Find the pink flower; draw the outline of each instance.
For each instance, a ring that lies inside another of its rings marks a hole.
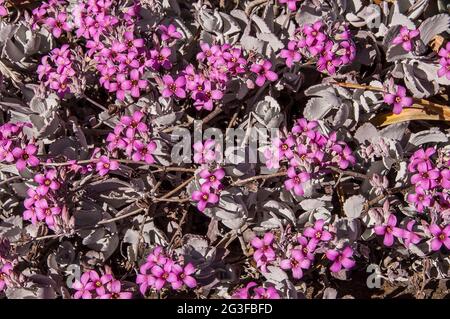
[[[296,249],[300,250],[305,258],[309,259],[311,261],[315,260],[314,259],[314,252],[317,246],[317,241],[313,239],[312,238],[309,242],[307,238],[303,236],[298,236],[297,240],[299,244]]]
[[[289,10],[294,11],[298,10],[297,9],[296,3],[302,1],[300,0],[279,0],[279,3],[284,4],[286,3]]]
[[[142,159],[148,164],[154,164],[155,162],[154,158],[152,155],[156,149],[157,147],[156,143],[152,141],[147,144],[145,144],[139,140],[135,140],[133,143],[133,147],[135,151],[132,156],[133,161],[141,161]]]
[[[308,122],[306,119],[302,118],[297,120],[296,124],[292,127],[292,132],[298,134],[305,134],[308,138],[313,139],[315,138],[315,133],[316,129],[318,126],[318,122],[316,121],[312,121]]]
[[[35,175],[34,180],[34,181],[38,183],[39,185],[36,190],[37,193],[42,196],[46,195],[49,191],[50,190],[57,190],[60,188],[60,184],[56,181],[57,177],[57,172],[55,169],[51,169],[46,172],[45,175],[41,174],[39,174]]]
[[[127,128],[126,132],[126,136],[128,137],[132,137],[135,135],[136,131],[140,133],[145,133],[149,130],[146,124],[142,122],[143,117],[144,119],[144,115],[143,113],[139,111],[135,111],[131,117],[129,116],[122,116],[120,120],[120,124],[121,123]]]
[[[52,33],[55,38],[59,38],[61,35],[62,31],[66,31],[67,32],[71,31],[71,27],[70,26],[66,21],[68,16],[64,13],[58,13],[56,17],[54,18],[47,18],[45,23],[49,26]]]
[[[263,287],[258,287],[254,289],[254,297],[251,299],[280,299],[280,297],[277,290],[273,287],[269,287],[266,289]]]
[[[284,182],[285,188],[289,191],[293,189],[295,194],[298,196],[303,196],[304,192],[302,184],[303,183],[309,180],[310,180],[310,174],[306,172],[304,172],[296,173],[296,172],[295,168],[291,166],[287,171],[287,174],[289,178]]]
[[[421,171],[425,171],[429,170],[433,168],[432,164],[430,160],[433,155],[434,155],[436,151],[434,147],[430,147],[425,150],[421,148],[421,149],[417,150],[410,159],[410,161],[408,165],[408,169],[411,173],[412,172],[416,171],[418,169]]]
[[[203,212],[206,208],[208,204],[214,205],[218,203],[219,199],[218,195],[213,192],[212,193],[207,185],[205,187],[203,184],[200,191],[194,191],[192,194],[192,199],[197,202],[197,207],[200,212]]]
[[[9,262],[5,262],[0,269],[0,292],[1,292],[7,287],[8,281],[7,277],[10,276],[11,272],[13,271],[13,267],[11,263]]]
[[[297,279],[301,279],[303,276],[303,270],[301,269],[308,269],[311,265],[311,260],[305,257],[302,251],[297,249],[294,249],[290,250],[290,257],[289,259],[285,259],[280,262],[280,267],[285,270],[290,269],[291,269],[293,277]]]
[[[101,300],[102,299],[131,299],[132,297],[132,293],[130,292],[122,292],[121,289],[121,282],[118,280],[114,280],[107,284],[108,291],[102,294],[99,294]]]
[[[385,246],[389,247],[393,245],[394,241],[394,236],[400,238],[404,237],[403,236],[403,230],[397,227],[396,226],[397,222],[397,218],[392,214],[390,214],[387,220],[387,223],[383,225],[376,226],[375,225],[374,230],[376,234],[382,236],[384,235],[384,239],[383,242]]]
[[[297,48],[296,42],[294,41],[289,41],[287,49],[285,49],[281,50],[280,55],[283,58],[287,60],[285,62],[288,67],[292,67],[293,63],[301,61],[302,57]]]
[[[7,16],[9,14],[7,9],[4,5],[3,1],[1,1],[0,6],[0,16],[3,17]],[[2,290],[1,288],[0,291]]]
[[[274,239],[274,235],[268,231],[262,239],[256,237],[252,239],[251,244],[256,249],[253,254],[253,257],[257,264],[257,267],[260,268],[263,272],[267,271],[266,267],[268,262],[274,261],[276,256],[272,243]]]
[[[171,68],[173,66],[172,65],[168,58],[171,56],[171,50],[166,47],[162,47],[160,51],[156,50],[151,50],[150,53],[150,58],[149,62],[151,67],[156,70],[158,70],[162,67],[167,70]]]
[[[333,272],[339,272],[342,268],[343,267],[347,270],[351,269],[355,266],[355,262],[352,258],[353,254],[353,251],[351,247],[348,246],[341,251],[343,252],[339,252],[336,250],[329,250],[326,252],[326,256],[329,260],[333,262],[333,263],[329,269]]]
[[[106,294],[105,286],[113,280],[113,276],[110,274],[105,274],[100,277],[98,273],[96,271],[92,270],[87,273],[89,273],[89,277],[95,288],[96,292],[99,297],[101,297],[105,294]]]
[[[201,141],[194,143],[193,148],[195,152],[194,155],[194,162],[198,164],[205,164],[213,162],[216,158],[216,153],[213,149],[215,146],[215,141],[211,139],[208,139],[204,141],[204,143]]]
[[[439,77],[443,77],[445,76],[449,81],[450,79],[450,58],[441,58],[439,62],[440,66],[441,66],[437,73]]]
[[[416,38],[420,34],[419,30],[410,30],[406,27],[402,27],[400,30],[400,34],[391,41],[395,44],[402,44],[403,49],[409,53],[412,49],[412,39]]]
[[[172,24],[168,25],[170,26],[159,25],[158,29],[161,33],[161,40],[170,42],[171,41],[174,39],[181,39],[182,37],[181,33],[178,32],[176,26]]]
[[[409,193],[407,197],[408,201],[414,204],[418,212],[423,212],[424,208],[429,207],[431,207],[434,201],[432,195],[427,193],[426,192],[421,186],[417,186],[415,189],[415,193],[410,194]]]
[[[413,229],[415,222],[414,220],[410,220],[407,225],[406,230],[403,231],[403,237],[405,241],[405,246],[408,247],[412,244],[416,245],[417,244],[421,241],[421,237],[414,232]]]
[[[414,100],[410,97],[406,97],[406,90],[403,86],[397,85],[395,93],[384,93],[384,100],[387,104],[394,105],[393,112],[395,114],[400,114],[403,108],[404,107],[408,107],[412,105]]]
[[[109,173],[109,171],[117,170],[119,168],[119,164],[118,161],[114,160],[110,160],[108,157],[103,155],[104,156],[101,156],[96,164],[96,169],[100,176],[103,176]]]
[[[45,220],[45,222],[49,227],[53,227],[55,223],[54,218],[54,216],[60,215],[61,211],[61,209],[57,206],[49,207],[47,200],[43,199],[43,200],[38,201],[35,206],[36,206],[36,215],[37,217],[40,221]]]
[[[435,224],[433,224],[429,226],[429,230],[434,237],[431,241],[430,244],[432,250],[435,251],[439,251],[441,248],[443,244],[448,249],[450,249],[450,225],[448,225],[442,228]]]
[[[197,283],[194,277],[190,276],[195,272],[194,266],[189,262],[184,268],[177,264],[174,264],[171,270],[172,271],[167,280],[171,285],[173,289],[177,290],[181,288],[183,284],[190,288],[196,287]]]
[[[432,169],[430,170],[425,170],[423,171],[419,170],[419,172],[411,177],[411,183],[416,185],[416,187],[419,186],[425,190],[429,190],[432,189],[437,186],[438,182],[437,181],[440,177],[440,171],[437,169]]]
[[[212,171],[211,173],[208,169],[204,169],[200,171],[199,175],[201,178],[205,180],[205,181],[202,185],[203,187],[203,185],[207,188],[219,189],[221,185],[220,179],[221,180],[223,179],[225,175],[225,171],[221,168]]]
[[[332,149],[335,154],[336,153],[334,160],[338,164],[339,168],[343,169],[347,169],[350,165],[354,165],[356,161],[355,157],[353,155],[352,150],[346,145],[342,145],[336,144],[332,146]]]
[[[90,281],[90,274],[89,272],[85,272],[81,277],[81,279],[74,282],[72,286],[73,289],[77,290],[74,295],[73,297],[76,299],[92,299],[92,295],[91,291],[95,289],[95,285]]]
[[[267,80],[272,82],[277,80],[278,76],[275,72],[271,71],[272,65],[271,61],[265,60],[261,60],[257,63],[255,63],[251,65],[250,70],[251,71],[257,75],[257,77],[255,83],[260,87],[262,87],[266,81]]]
[[[157,290],[161,290],[164,286],[171,274],[173,263],[171,260],[167,260],[163,267],[156,265],[152,267],[151,272],[152,274],[155,278],[154,288]]]
[[[303,234],[305,236],[311,238],[315,241],[317,242],[322,241],[327,241],[331,240],[332,236],[332,234],[323,228],[324,224],[325,223],[323,219],[319,219],[315,222],[314,227],[308,227],[304,229]]]
[[[285,139],[280,139],[278,138],[274,139],[273,144],[278,148],[277,151],[277,156],[280,160],[284,158],[291,159],[294,155],[292,148],[293,148],[296,144],[295,140],[293,136],[289,136]]]
[[[16,147],[12,151],[13,156],[17,159],[16,166],[19,171],[23,171],[25,169],[27,165],[33,167],[38,166],[40,162],[38,158],[34,155],[37,153],[37,149],[36,145],[32,144],[28,144],[24,149]]]
[[[180,76],[174,81],[171,75],[166,75],[164,76],[163,77],[163,82],[165,86],[162,92],[162,96],[166,98],[170,97],[174,95],[182,99],[186,98],[186,93],[184,89],[186,82],[186,80],[184,76]]]

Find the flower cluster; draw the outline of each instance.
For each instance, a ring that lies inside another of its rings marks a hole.
[[[440,58],[439,63],[441,67],[438,71],[438,75],[439,77],[443,77],[445,76],[449,81],[450,79],[450,42],[447,42],[446,46],[441,48],[438,53],[438,54]]]
[[[280,299],[280,296],[278,292],[275,288],[271,286],[264,288],[264,286],[260,286],[255,282],[250,282],[244,287],[236,290],[232,296],[233,299]]]
[[[203,212],[208,206],[212,206],[218,203],[220,192],[223,188],[221,181],[225,176],[225,171],[214,163],[219,159],[215,150],[215,141],[211,139],[208,139],[203,142],[199,141],[193,144],[194,152],[194,162],[201,165],[202,168],[199,173],[200,190],[193,191],[191,196],[193,200],[197,202],[197,207],[200,212]]]
[[[51,51],[49,55],[42,58],[41,63],[38,67],[37,71],[39,80],[43,81],[45,86],[57,92],[59,96],[63,97],[67,93],[73,93],[77,91],[73,86],[76,82],[77,68],[74,61],[74,54],[70,49],[69,45],[65,44],[60,48],[56,48]]]
[[[206,43],[200,43],[201,50],[196,57],[199,64],[197,70],[191,63],[175,78],[170,75],[163,76],[163,88],[161,93],[163,97],[170,97],[174,96],[180,99],[184,99],[189,96],[193,101],[194,108],[199,111],[203,109],[210,111],[214,108],[214,104],[222,100],[227,84],[231,79],[238,78],[246,79],[247,85],[251,88],[256,83],[257,86],[263,86],[266,81],[277,81],[278,75],[272,71],[272,64],[267,60],[262,59],[252,62],[244,58],[242,49],[226,44],[220,45],[216,44],[210,45]]]
[[[264,153],[266,160],[266,167],[271,168],[280,168],[280,161],[284,161],[288,163],[287,178],[285,182],[286,189],[290,191],[293,190],[297,196],[304,196],[304,183],[321,173],[328,173],[328,167],[338,166],[341,169],[346,169],[355,163],[355,158],[349,146],[344,141],[338,141],[336,132],[332,132],[327,136],[321,133],[318,129],[318,123],[314,121],[309,122],[303,118],[298,120],[287,137],[275,139],[271,148],[267,148]]]
[[[72,284],[72,289],[76,290],[73,296],[74,299],[132,299],[132,292],[128,291],[122,291],[122,284],[120,280],[115,279],[111,273],[106,273],[101,275],[94,270],[90,270],[82,274],[79,280],[78,279]]]
[[[16,167],[19,172],[24,170],[28,167],[29,168],[38,166],[40,162],[36,155],[37,155],[38,148],[33,140],[29,140],[23,130],[26,127],[30,127],[30,123],[7,123],[0,126],[0,163],[4,162],[9,163],[15,163]]]
[[[15,269],[18,261],[16,255],[12,254],[12,248],[10,243],[8,239],[0,237],[0,293],[7,288],[12,287],[19,287],[25,282],[25,278],[19,271]]]
[[[409,172],[413,174],[411,178],[411,182],[414,186],[414,192],[408,195],[408,201],[414,205],[418,212],[422,213],[425,210],[432,210],[437,212],[441,212],[449,208],[450,192],[450,171],[446,162],[439,159],[435,160],[436,149],[433,147],[428,147],[430,148],[417,150],[411,157],[409,161],[408,168]]]
[[[152,155],[157,147],[156,143],[151,140],[148,127],[144,122],[145,114],[139,111],[135,111],[131,116],[122,116],[119,122],[114,128],[113,132],[109,133],[106,139],[108,143],[107,147],[109,151],[117,156],[119,151],[124,153],[134,161],[144,161],[148,164],[152,164],[156,162]]]
[[[292,272],[292,277],[296,279],[301,279],[304,274],[304,270],[310,269],[315,259],[316,251],[322,251],[326,249],[325,255],[331,263],[330,270],[337,273],[343,269],[350,270],[356,265],[353,259],[353,250],[350,246],[346,246],[341,249],[329,249],[328,246],[333,237],[332,233],[326,229],[324,220],[320,219],[311,226],[304,229],[302,233],[292,237],[293,240],[286,243],[274,243],[275,237],[271,232],[266,233],[263,238],[255,237],[251,242],[252,247],[254,248],[253,257],[258,268],[263,272],[267,272],[267,266],[278,263],[281,268]]]
[[[197,285],[196,279],[192,276],[196,270],[191,263],[184,265],[170,257],[169,255],[165,253],[162,247],[156,246],[147,257],[145,263],[141,265],[139,273],[137,276],[136,283],[140,285],[140,292],[145,296],[149,288],[152,288],[159,291],[165,287],[169,286],[174,290],[180,290],[185,286],[188,288],[195,288]]]
[[[28,220],[35,224],[39,221],[44,221],[50,229],[54,230],[57,226],[62,210],[59,203],[57,193],[61,186],[60,180],[58,177],[58,171],[55,169],[50,169],[41,174],[37,174],[34,176],[34,180],[37,185],[30,187],[27,191],[27,197],[24,202],[25,210],[23,213],[24,220]]]
[[[356,53],[356,48],[354,43],[351,38],[351,34],[346,26],[342,24],[330,29],[320,20],[312,24],[305,24],[297,30],[294,39],[290,40],[287,47],[281,51],[280,56],[285,59],[285,62],[288,67],[292,67],[294,63],[299,62],[304,58],[308,63],[315,62],[318,71],[322,72],[326,72],[331,75],[335,74],[338,68],[349,64],[355,59]]]
[[[40,6],[35,8],[32,12],[33,24],[34,30],[40,25],[44,26],[48,31],[52,33],[55,38],[60,38],[64,32],[71,32],[73,28],[72,22],[69,20],[71,15],[66,12],[66,7],[70,4],[64,0],[50,0],[47,2],[43,2]]]

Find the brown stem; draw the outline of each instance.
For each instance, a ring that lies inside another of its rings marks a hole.
[[[236,181],[231,184],[234,186],[241,186],[253,181],[260,180],[265,180],[270,178],[286,176],[287,174],[286,170],[272,174],[260,175],[255,176],[245,179]]]

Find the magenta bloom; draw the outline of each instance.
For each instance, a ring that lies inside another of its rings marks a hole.
[[[120,123],[124,125],[127,129],[126,132],[126,136],[130,138],[135,136],[136,131],[140,133],[144,133],[148,132],[148,128],[146,124],[142,122],[142,118],[143,119],[145,115],[141,112],[139,111],[135,111],[131,117],[129,116],[122,116],[120,120]]]
[[[106,294],[105,286],[113,280],[113,276],[110,274],[105,274],[100,277],[98,273],[96,271],[92,270],[87,273],[89,273],[89,277],[95,288],[96,292],[99,297],[101,297],[105,294]]]
[[[60,184],[56,181],[57,177],[57,172],[55,169],[51,169],[46,172],[45,175],[41,174],[39,174],[35,175],[34,180],[34,181],[38,183],[40,185],[36,188],[36,192],[40,195],[43,196],[47,194],[51,188],[51,190],[57,190],[60,188]]]
[[[396,227],[397,222],[397,218],[392,214],[389,215],[389,216],[386,224],[373,227],[376,234],[382,236],[384,235],[384,239],[383,242],[385,246],[389,247],[393,245],[394,241],[394,236],[400,238],[404,237],[403,236],[403,230],[400,228]]]
[[[203,169],[199,174],[201,178],[205,180],[205,181],[202,185],[203,187],[203,185],[207,188],[219,189],[221,185],[222,185],[220,181],[223,179],[225,175],[225,171],[221,168],[212,171],[211,173],[208,169]]]
[[[387,104],[391,105],[393,104],[394,105],[393,112],[395,114],[400,114],[403,108],[404,107],[408,107],[412,105],[414,100],[410,97],[406,97],[406,88],[400,85],[396,85],[396,92],[394,93],[384,93],[384,100]]]
[[[425,150],[421,148],[421,149],[417,150],[410,159],[410,163],[408,165],[408,169],[410,172],[414,172],[415,170],[426,171],[430,170],[433,168],[432,164],[430,160],[433,155],[434,155],[436,151],[434,147],[430,147]]]
[[[356,161],[351,149],[346,145],[345,145],[336,144],[332,146],[332,149],[336,154],[334,161],[336,161],[340,169],[347,169],[350,165],[354,165]]]
[[[303,270],[301,269],[308,269],[311,265],[311,260],[305,257],[302,251],[297,249],[292,249],[290,252],[290,257],[289,259],[285,259],[280,262],[280,267],[285,270],[290,269],[291,269],[293,277],[297,279],[301,279],[303,276]]]
[[[154,288],[157,290],[161,290],[164,286],[171,274],[173,263],[171,260],[167,260],[163,267],[156,265],[152,267],[151,272],[152,274],[155,278]]]
[[[6,7],[5,5],[4,7],[4,1],[2,1],[4,0],[0,1],[0,17],[4,17],[8,15],[8,11]],[[0,291],[2,290],[1,288]]]
[[[329,260],[333,262],[333,263],[329,269],[333,272],[339,272],[342,268],[342,267],[346,269],[347,270],[351,269],[355,266],[355,262],[352,258],[353,254],[353,251],[351,247],[348,246],[345,248],[340,252],[336,250],[329,250],[326,252],[326,256]]]
[[[421,241],[421,237],[414,232],[413,229],[415,222],[414,220],[410,220],[407,225],[406,230],[403,231],[403,237],[405,241],[405,246],[408,247],[412,244],[416,245],[417,244]]]
[[[318,121],[312,121],[308,122],[306,119],[302,118],[297,120],[296,124],[292,127],[292,132],[298,134],[304,134],[311,139],[315,139],[315,132],[318,125]]]
[[[46,26],[47,24],[52,32],[52,33],[55,38],[59,38],[61,35],[63,30],[68,32],[72,30],[71,29],[70,25],[66,22],[68,16],[64,13],[58,13],[58,15],[54,18],[50,17],[46,19]]]
[[[432,169],[430,170],[420,171],[416,174],[414,174],[411,178],[411,183],[421,187],[425,190],[429,190],[432,189],[438,184],[437,181],[440,177],[440,171],[437,169]]]
[[[171,285],[174,290],[179,290],[184,283],[187,287],[192,288],[196,287],[197,283],[195,279],[192,275],[195,271],[194,266],[189,262],[184,268],[177,264],[174,264],[171,270],[171,273],[167,279],[167,280]]]
[[[216,153],[214,150],[215,145],[215,141],[211,139],[208,139],[204,141],[204,143],[201,141],[194,143],[193,148],[195,152],[194,155],[194,163],[201,164],[206,164],[212,162],[217,159],[216,158]]]
[[[11,263],[9,262],[5,262],[0,269],[0,292],[2,292],[5,288],[7,285],[7,278],[11,273],[13,269],[13,267]]]
[[[251,245],[256,249],[253,254],[253,257],[257,264],[257,267],[260,268],[263,272],[267,272],[266,266],[268,262],[274,261],[276,256],[272,245],[273,239],[274,241],[274,236],[271,232],[267,232],[262,239],[256,237],[251,240]]]
[[[408,194],[407,198],[409,202],[414,204],[418,212],[422,213],[425,208],[430,207],[431,207],[434,201],[432,195],[427,193],[421,186],[417,186],[415,189],[415,193],[409,194]]]
[[[450,249],[450,225],[448,225],[443,228],[442,228],[435,224],[433,224],[429,226],[430,233],[435,237],[431,240],[430,244],[432,250],[435,251],[439,251],[443,245],[448,249]]]
[[[302,61],[301,60],[302,56],[301,55],[297,49],[297,45],[296,41],[289,41],[287,49],[285,49],[281,50],[280,55],[283,58],[287,60],[285,62],[288,67],[292,67],[292,65],[296,62]]]
[[[308,227],[304,229],[303,234],[305,236],[311,238],[315,241],[317,242],[322,241],[328,241],[332,239],[332,234],[323,228],[324,224],[325,223],[323,219],[319,219],[315,222],[314,227]]]
[[[218,203],[219,199],[218,195],[213,192],[211,192],[208,186],[205,186],[203,184],[200,191],[194,191],[192,194],[192,199],[197,202],[197,207],[200,212],[203,212],[206,208],[208,204],[214,205]]]
[[[135,140],[133,143],[133,147],[135,151],[132,155],[133,162],[134,161],[139,161],[143,160],[148,164],[154,164],[155,162],[154,158],[152,155],[156,149],[157,147],[156,143],[152,141],[147,144],[145,144],[139,140]]]
[[[130,76],[130,80],[128,80],[129,84],[129,89],[131,93],[131,96],[136,98],[140,97],[140,92],[141,90],[145,90],[147,88],[148,84],[147,80],[141,79],[141,75],[139,71],[136,69],[134,69],[130,71],[129,76]]]
[[[38,166],[40,162],[38,158],[34,155],[37,153],[37,149],[36,145],[32,144],[28,144],[25,148],[26,149],[18,148],[18,147],[13,149],[12,152],[13,156],[17,159],[16,166],[19,171],[21,171],[25,169],[27,165],[33,167]]]
[[[337,67],[339,67],[342,63],[342,62],[341,58],[334,54],[330,54],[329,56],[322,56],[318,59],[317,64],[317,69],[322,72],[326,71],[331,75],[336,73]]]
[[[288,9],[292,11],[298,10],[297,9],[297,5],[296,7],[297,2],[299,2],[302,0],[279,0],[279,3],[283,4],[287,4]]]
[[[73,297],[76,299],[92,299],[92,295],[91,291],[95,289],[95,285],[90,280],[90,272],[86,272],[81,276],[80,280],[77,280],[73,283],[72,288],[76,290],[77,290],[74,295]]]
[[[441,66],[437,73],[439,77],[443,77],[445,76],[449,81],[450,79],[450,58],[441,58],[439,62],[440,66]]]
[[[151,50],[150,53],[150,58],[149,62],[151,67],[156,70],[159,70],[161,67],[167,70],[171,68],[172,67],[172,63],[168,60],[171,55],[171,50],[166,47],[162,47],[160,51],[156,50]]]
[[[412,39],[416,38],[420,34],[419,30],[410,30],[406,27],[402,27],[400,30],[400,34],[391,41],[395,44],[401,44],[404,50],[408,52],[412,51]]]
[[[118,161],[114,160],[110,160],[108,157],[103,155],[99,159],[99,160],[96,164],[96,169],[100,176],[103,176],[109,173],[109,171],[117,170],[119,168],[119,164]]]
[[[114,280],[107,284],[108,291],[102,294],[100,294],[99,293],[100,299],[131,299],[132,297],[132,293],[130,292],[122,292],[121,283],[119,280]]]
[[[184,76],[180,76],[174,81],[171,75],[165,75],[164,77],[163,75],[163,80],[165,87],[162,92],[162,96],[167,98],[172,96],[174,95],[182,99],[186,98],[186,93],[184,89],[186,83],[186,79]]]
[[[159,25],[158,29],[161,33],[161,40],[164,41],[171,41],[174,39],[181,39],[182,37],[181,33],[178,32],[176,26],[172,24],[168,25],[170,26]]]
[[[49,227],[53,227],[55,223],[54,218],[54,216],[60,215],[61,211],[61,209],[57,206],[50,207],[48,204],[47,200],[43,199],[43,200],[38,201],[35,206],[36,215],[39,221],[45,220],[45,222]]]
[[[280,297],[277,291],[274,287],[269,287],[266,289],[263,287],[258,287],[253,290],[254,292],[254,297],[251,299],[280,299]]]
[[[260,87],[262,87],[266,81],[267,80],[272,82],[277,80],[278,76],[275,72],[271,71],[272,65],[271,61],[265,60],[261,60],[257,63],[255,63],[251,65],[250,70],[251,71],[257,75],[257,77],[255,83]]]
[[[295,168],[291,166],[287,171],[287,174],[289,178],[284,182],[285,188],[289,191],[293,189],[295,194],[298,196],[303,196],[304,192],[302,184],[303,183],[309,180],[310,180],[310,174],[306,172],[304,172],[296,173],[296,172]]]
[[[317,246],[317,241],[313,239],[309,240],[305,237],[300,235],[297,239],[299,246],[297,246],[297,250],[298,249],[302,252],[304,257],[312,261],[314,260],[314,252]]]
[[[277,158],[281,160],[285,157],[290,160],[294,155],[294,153],[292,149],[296,144],[294,137],[290,135],[285,139],[280,139],[278,138],[274,139],[273,143],[277,148]]]

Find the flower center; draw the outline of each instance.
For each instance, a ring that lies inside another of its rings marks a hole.
[[[215,175],[211,175],[209,178],[209,181],[212,182],[216,181],[216,179]]]
[[[170,91],[174,92],[178,89],[177,88],[176,84],[173,83],[169,85],[169,87]]]
[[[284,151],[288,150],[289,146],[287,144],[283,144],[281,147],[282,150]]]
[[[102,285],[103,284],[99,281],[96,281],[95,285],[97,286],[95,287],[101,287]]]
[[[315,235],[316,240],[317,239],[320,239],[322,236],[322,232],[318,231]]]
[[[47,179],[44,181],[44,185],[49,186],[51,184],[51,180]]]
[[[439,240],[444,241],[446,237],[444,233],[442,233],[438,236]]]
[[[106,169],[109,169],[110,165],[109,163],[104,163],[103,167]]]
[[[393,231],[391,226],[387,226],[386,229],[386,233],[392,233],[392,231]]]
[[[117,293],[112,293],[111,296],[112,299],[120,299],[120,295]]]
[[[297,175],[295,178],[294,176],[294,181],[296,184],[300,183],[300,179]]]
[[[408,35],[404,35],[406,36],[403,36],[403,40],[405,41],[409,41],[410,39]]]
[[[208,200],[208,195],[206,194],[204,194],[203,193],[202,198],[204,201]]]
[[[401,97],[397,96],[395,99],[396,102],[399,103],[401,102]]]

